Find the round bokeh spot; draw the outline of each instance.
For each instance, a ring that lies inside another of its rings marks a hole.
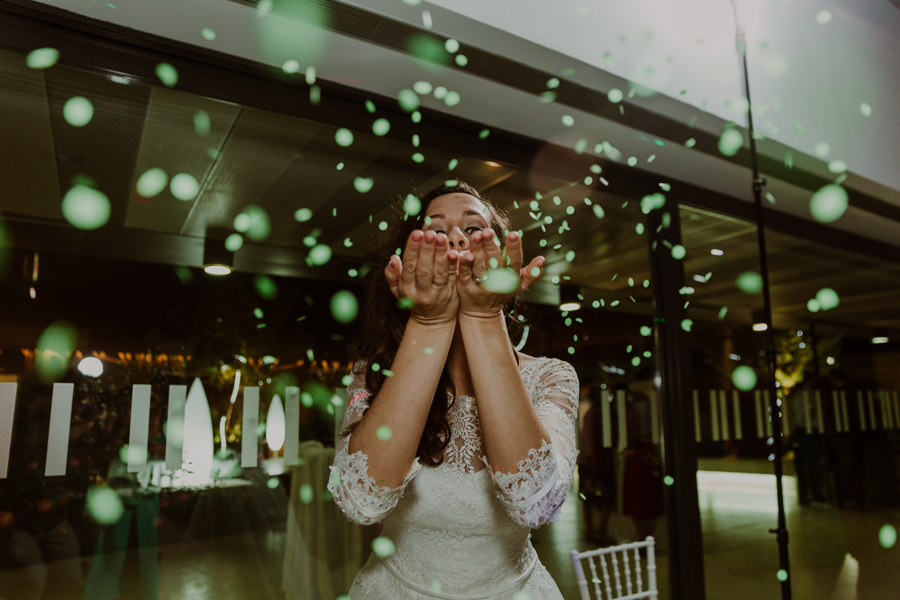
[[[174,66],[168,63],[161,63],[157,65],[155,72],[157,76],[164,85],[168,87],[173,87],[178,82],[178,73]]]
[[[318,244],[310,250],[309,257],[310,262],[314,265],[320,266],[326,264],[330,259],[332,255],[332,250],[327,244]]]
[[[238,233],[234,233],[229,235],[226,239],[224,244],[226,249],[232,252],[236,251],[242,247],[243,243],[243,237]]]
[[[374,539],[372,543],[372,549],[379,558],[385,558],[393,555],[396,549],[395,544],[387,537],[380,536]]]
[[[354,180],[354,188],[360,193],[366,193],[371,190],[374,184],[374,180],[371,178],[356,177]]]
[[[182,201],[190,201],[194,199],[199,192],[199,183],[192,175],[185,173],[180,173],[172,177],[170,184],[170,191],[174,197]]]
[[[333,318],[337,321],[344,324],[349,323],[356,319],[359,311],[359,305],[356,296],[351,292],[347,290],[341,290],[333,295],[330,302],[330,308]]]
[[[666,486],[670,486],[674,484],[674,479],[672,476],[666,475],[663,480]]]
[[[399,92],[397,97],[400,107],[407,112],[411,112],[419,108],[420,104],[419,96],[412,90],[408,89],[404,89]]]
[[[277,297],[278,293],[278,288],[276,282],[271,277],[264,275],[259,275],[254,278],[254,286],[258,294],[265,299],[273,299]]]
[[[740,391],[749,391],[755,388],[757,382],[757,378],[756,374],[751,367],[743,365],[735,368],[732,374],[732,382]]]
[[[677,244],[672,247],[671,252],[672,257],[677,260],[683,259],[686,255],[686,250],[683,245]]]
[[[516,270],[506,267],[494,269],[488,269],[485,273],[480,285],[489,291],[498,294],[510,294],[516,291],[520,284],[520,277]]]
[[[336,131],[335,136],[335,140],[338,145],[342,147],[348,147],[353,143],[354,139],[353,133],[349,129],[341,128]]]
[[[783,582],[787,580],[788,579],[788,575],[787,571],[783,569],[779,569],[776,574],[776,578],[780,581]]]
[[[386,426],[381,426],[376,429],[376,436],[379,440],[386,441],[390,440],[392,437],[392,431],[390,427]]]
[[[92,104],[88,99],[81,96],[77,96],[69,99],[65,104],[63,110],[63,116],[67,123],[76,127],[81,127],[87,125],[91,120],[94,113],[94,109]]]
[[[139,195],[145,198],[150,198],[154,197],[164,190],[168,183],[168,177],[165,171],[160,168],[151,168],[143,173],[138,179],[136,183],[136,190]]]
[[[294,217],[296,221],[300,222],[304,222],[308,221],[312,218],[313,214],[312,210],[308,208],[301,208],[294,212]]]
[[[88,514],[92,520],[101,525],[107,526],[117,523],[124,513],[124,506],[117,492],[108,486],[104,485],[98,485],[90,488],[87,493],[86,498],[86,505]]]
[[[810,212],[817,221],[824,223],[831,223],[839,219],[846,211],[849,205],[849,198],[846,190],[841,186],[837,184],[827,184],[814,193],[810,201]]]
[[[894,547],[897,541],[897,532],[895,527],[891,524],[884,524],[879,531],[879,542],[882,547],[886,549],[890,549]]]
[[[390,123],[387,119],[383,118],[379,118],[373,122],[372,126],[372,130],[375,135],[380,136],[384,136],[389,132],[390,128]]]
[[[809,312],[816,313],[821,310],[821,304],[817,299],[813,298],[807,302],[807,307]]]
[[[740,131],[734,128],[729,128],[724,131],[721,136],[718,143],[718,148],[721,154],[731,157],[736,155],[743,145],[743,137]]]
[[[818,291],[816,295],[816,299],[819,303],[821,310],[830,310],[837,307],[840,301],[837,292],[831,288],[826,287]]]
[[[405,199],[403,205],[403,209],[405,213],[411,216],[417,216],[421,211],[421,202],[419,198],[412,194],[408,194]]]
[[[64,375],[68,368],[70,359],[75,350],[77,339],[77,331],[74,325],[67,321],[56,321],[44,330],[38,341],[35,359],[35,371],[42,381],[48,382],[57,380]]]
[[[59,57],[59,51],[56,49],[47,47],[49,48],[44,48],[36,49],[29,53],[26,59],[26,64],[29,68],[36,69],[44,69],[55,65]]]
[[[736,286],[743,292],[749,294],[754,294],[758,293],[762,290],[763,284],[762,278],[760,274],[752,271],[748,271],[740,274],[736,280]]]
[[[63,199],[61,208],[65,219],[72,225],[82,230],[92,230],[103,226],[108,222],[111,211],[111,205],[107,196],[100,191],[82,184],[78,184],[72,187]]]
[[[618,103],[622,101],[624,97],[624,93],[618,88],[613,88],[608,92],[607,97],[610,102],[614,103]]]

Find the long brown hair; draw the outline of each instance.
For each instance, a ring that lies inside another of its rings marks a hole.
[[[370,256],[371,276],[363,295],[358,332],[351,349],[353,356],[365,364],[365,381],[372,403],[386,378],[384,370],[392,365],[402,339],[410,311],[401,307],[389,289],[384,272],[391,255],[404,248],[409,236],[414,230],[423,228],[428,206],[433,199],[446,194],[461,193],[473,196],[486,206],[489,225],[497,235],[503,247],[510,226],[508,215],[480,195],[478,190],[459,180],[455,185],[440,184],[420,197],[421,209],[415,217],[404,213],[402,200],[394,203],[393,220],[380,241],[379,248]],[[443,452],[450,440],[450,426],[447,416],[455,397],[455,389],[445,363],[417,450],[417,456],[424,466],[437,467],[443,463]],[[518,306],[517,297],[513,297],[504,308],[508,332],[521,325],[514,315]],[[353,432],[360,421],[356,421],[339,435],[345,437]],[[375,362],[383,367],[377,371],[367,368]]]

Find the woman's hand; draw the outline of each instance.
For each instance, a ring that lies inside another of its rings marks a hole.
[[[506,239],[506,252],[509,262],[496,241],[496,235],[492,228],[474,232],[471,239],[470,252],[463,254],[460,260],[459,279],[457,284],[460,306],[460,318],[471,317],[495,317],[500,314],[502,307],[515,295],[525,290],[543,274],[544,257],[538,256],[523,268],[523,252],[521,239],[517,232],[511,231]],[[489,281],[485,280],[478,282],[476,278],[483,279],[487,274]]]
[[[392,293],[397,299],[408,298],[412,301],[411,317],[421,323],[428,325],[439,325],[455,323],[459,309],[459,298],[456,290],[459,254],[456,250],[450,250],[447,235],[427,231],[415,230],[409,237],[402,258],[393,254],[384,272]]]

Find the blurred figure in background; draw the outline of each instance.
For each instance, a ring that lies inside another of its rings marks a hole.
[[[660,458],[652,439],[652,416],[649,395],[636,391],[628,394],[627,411],[627,447],[625,454],[623,485],[623,515],[632,517],[634,523],[637,539],[642,540],[654,533],[658,517],[663,516],[662,482]],[[632,389],[639,387],[633,384]]]
[[[579,476],[579,492],[583,497],[582,507],[586,531],[585,536],[588,541],[603,546],[615,545],[615,540],[609,536],[609,523],[612,511],[616,504],[616,487],[615,454],[612,441],[609,448],[603,446],[603,424],[602,405],[608,394],[596,384],[590,387],[588,394],[590,407],[584,417],[580,434],[579,453],[577,460]],[[600,510],[600,519],[598,527],[593,526],[594,509]]]

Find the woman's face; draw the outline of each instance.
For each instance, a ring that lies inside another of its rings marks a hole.
[[[454,249],[461,253],[469,250],[471,237],[475,232],[490,228],[489,216],[483,203],[473,196],[462,193],[453,193],[436,197],[430,203],[426,210],[426,216],[431,218],[430,224],[423,227],[424,231],[432,231],[436,233],[443,233],[447,235],[450,249]]]

